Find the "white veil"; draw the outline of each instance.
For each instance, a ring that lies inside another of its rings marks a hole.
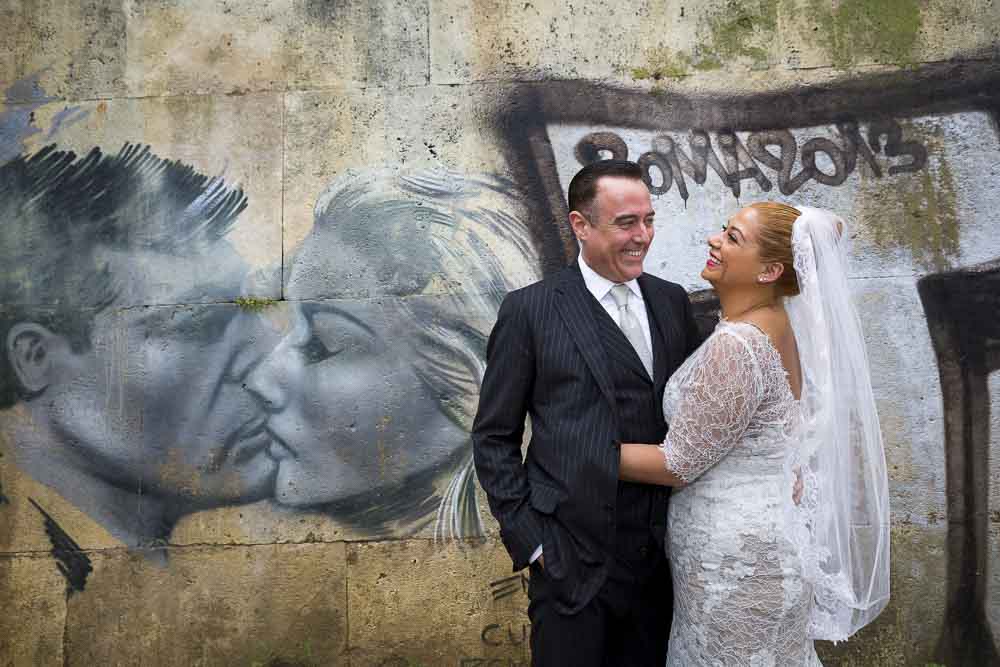
[[[800,449],[790,448],[784,471],[791,482],[800,471],[804,489],[799,504],[786,500],[786,520],[804,565],[804,577],[814,588],[814,602],[810,620],[811,638],[842,641],[875,618],[887,604],[889,596],[889,511],[887,474],[878,417],[870,380],[870,371],[859,318],[851,300],[846,271],[848,232],[845,222],[828,211],[802,206],[793,227],[794,264],[801,294],[786,299],[786,307],[795,334],[803,376],[802,389],[803,426]]]

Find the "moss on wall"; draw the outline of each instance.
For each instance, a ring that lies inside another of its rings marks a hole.
[[[775,40],[778,26],[778,0],[761,0],[750,2],[743,0],[729,0],[723,8],[708,15],[702,24],[706,27],[699,31],[704,36],[690,51],[678,50],[662,47],[646,50],[646,63],[630,69],[633,79],[658,81],[665,78],[679,78],[688,75],[692,70],[703,71],[718,70],[734,60],[747,59],[753,67],[765,67],[769,61],[769,52],[766,46]]]
[[[825,0],[810,0],[809,7],[820,27],[819,41],[827,51],[834,65],[843,68],[868,60],[874,60],[878,62],[908,65],[914,62],[913,53],[923,22],[919,0],[843,0],[835,5]]]
[[[729,0],[722,8],[707,15],[700,25],[698,42],[689,50],[674,50],[663,46],[646,51],[646,62],[630,69],[635,80],[674,78],[686,76],[694,70],[716,70],[742,60],[754,68],[766,68],[773,59],[771,46],[779,42],[779,12],[790,19],[807,18],[813,27],[808,36],[809,41],[823,49],[834,66],[841,68],[872,61],[906,66],[916,63],[915,51],[924,22],[919,0],[843,0],[833,3],[823,0],[808,0],[804,7],[791,0]]]
[[[277,300],[272,298],[247,296],[248,297],[237,297],[234,302],[241,308],[249,311],[258,312],[276,304]]]
[[[755,66],[767,65],[769,51],[760,44],[767,43],[776,32],[778,25],[778,0],[762,0],[758,2],[742,2],[730,0],[722,11],[710,17],[708,21],[710,37],[702,46],[705,55],[699,61],[720,68],[724,62],[739,58],[749,58]]]

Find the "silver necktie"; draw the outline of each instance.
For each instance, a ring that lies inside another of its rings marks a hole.
[[[616,284],[611,289],[611,295],[619,310],[619,326],[637,353],[650,378],[653,378],[652,356],[643,334],[641,326],[637,317],[628,306],[630,290],[626,284]]]

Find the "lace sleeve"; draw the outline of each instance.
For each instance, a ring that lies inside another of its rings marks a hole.
[[[686,483],[690,483],[724,457],[739,440],[748,426],[763,397],[763,381],[761,369],[748,343],[730,332],[719,331],[706,342],[699,361],[679,388],[680,396],[665,442],[661,446],[664,453],[667,469]]]

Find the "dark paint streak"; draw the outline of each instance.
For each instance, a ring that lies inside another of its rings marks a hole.
[[[987,577],[989,552],[990,416],[988,376],[1000,367],[1000,259],[958,271],[927,276],[918,281],[918,290],[926,312],[928,326],[937,357],[944,404],[948,523],[948,557],[946,617],[936,659],[945,664],[1000,664],[1000,658],[986,614],[989,594]]]
[[[57,560],[57,566],[59,570],[67,580],[67,593],[82,592],[86,584],[86,580],[92,569],[91,561],[81,548],[58,524],[34,499],[29,498],[29,502],[41,513],[44,518],[46,532],[52,545],[51,553]]]

